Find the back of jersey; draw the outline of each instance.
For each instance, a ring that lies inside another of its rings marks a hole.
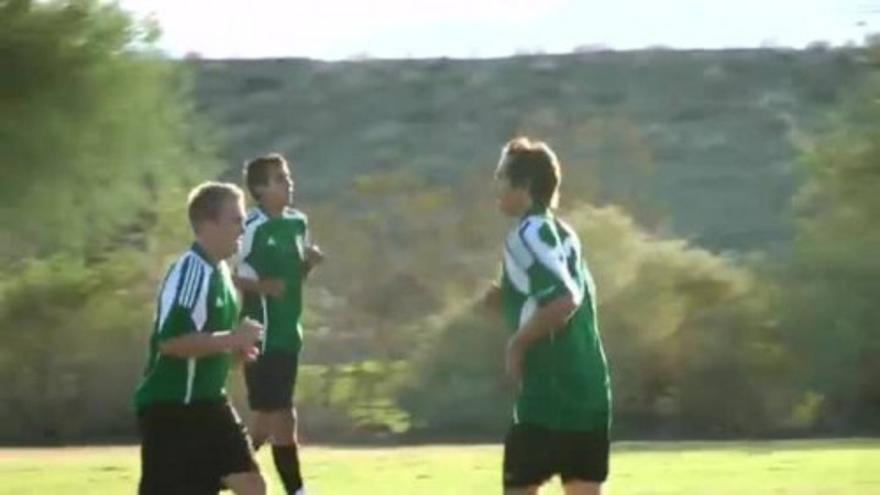
[[[525,217],[507,236],[504,253],[504,276],[502,288],[506,319],[512,331],[516,331],[528,322],[538,308],[560,297],[569,296],[579,307],[565,325],[537,343],[527,352],[523,385],[514,415],[517,421],[536,424],[555,429],[576,430],[595,430],[607,424],[610,402],[607,366],[599,335],[596,313],[595,285],[583,257],[581,244],[575,231],[543,209]]]

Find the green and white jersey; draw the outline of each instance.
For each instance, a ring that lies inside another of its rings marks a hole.
[[[597,322],[595,286],[582,254],[581,244],[575,232],[545,209],[537,209],[528,213],[507,235],[504,250],[502,292],[505,319],[513,333],[525,325],[539,307],[568,293],[579,307],[566,325],[533,345],[526,353],[522,386],[514,408],[514,421],[565,431],[607,431],[610,425],[610,382]]]
[[[159,353],[159,344],[165,340],[195,332],[210,333],[231,330],[237,325],[239,310],[229,268],[225,262],[213,263],[198,244],[194,244],[190,249],[172,264],[159,289],[153,331],[151,336],[148,359],[142,380],[135,394],[135,407],[139,410],[152,403],[172,403],[187,404],[197,401],[219,400],[226,397],[225,386],[232,358],[226,353],[198,358],[179,358]]]
[[[305,273],[304,250],[310,244],[307,217],[296,209],[286,209],[281,216],[270,217],[261,208],[256,208],[248,215],[237,274],[241,278],[258,279],[270,278],[283,280],[285,287],[284,294],[279,298],[247,291],[244,294],[244,315],[263,323],[265,334],[262,351],[299,352],[302,346],[302,330],[300,322],[303,308],[303,282]]]

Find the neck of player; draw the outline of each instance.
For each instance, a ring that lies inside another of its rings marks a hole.
[[[204,253],[214,265],[223,260],[227,257],[226,253],[227,249],[218,245],[220,243],[213,242],[206,236],[197,236],[196,242]]]
[[[286,203],[278,204],[271,204],[268,202],[263,202],[261,206],[265,213],[271,217],[277,217],[282,215],[287,205]]]

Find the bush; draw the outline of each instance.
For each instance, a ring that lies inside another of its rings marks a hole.
[[[787,389],[790,378],[790,358],[780,345],[778,329],[766,321],[769,310],[761,286],[748,270],[727,259],[678,241],[658,239],[643,232],[619,209],[581,206],[563,215],[581,235],[589,265],[597,281],[600,325],[611,369],[617,435],[722,436],[765,433],[781,426],[793,410],[796,393]],[[507,334],[494,323],[469,312],[451,318],[425,346],[426,351],[414,364],[413,380],[401,393],[400,404],[411,414],[414,428],[427,432],[465,435],[499,433],[509,421],[511,392],[505,385],[503,375],[503,348]]]

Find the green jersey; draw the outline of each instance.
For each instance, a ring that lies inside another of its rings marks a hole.
[[[305,274],[304,251],[309,244],[307,217],[295,209],[286,209],[281,216],[271,217],[258,207],[248,216],[237,273],[241,278],[258,279],[272,278],[282,280],[286,288],[281,298],[250,292],[244,293],[244,314],[264,324],[265,335],[262,345],[262,352],[280,351],[297,352],[302,348],[302,330],[300,322],[303,306],[303,282]]]
[[[197,243],[171,266],[160,287],[145,372],[135,394],[135,405],[138,410],[152,403],[173,403],[188,404],[194,401],[222,400],[226,397],[225,386],[231,362],[230,354],[225,353],[197,358],[182,358],[165,355],[159,352],[159,345],[162,341],[195,332],[209,333],[234,329],[237,323],[239,310],[229,269],[225,262],[213,263]]]
[[[533,424],[556,430],[577,431],[607,431],[610,424],[610,384],[606,361],[599,334],[596,312],[595,286],[582,254],[580,241],[573,230],[546,210],[532,210],[506,236],[503,266],[502,294],[505,319],[514,333],[527,323],[539,307],[566,294],[571,295],[578,308],[566,325],[534,344],[525,355],[523,383],[514,409],[514,422]]]

